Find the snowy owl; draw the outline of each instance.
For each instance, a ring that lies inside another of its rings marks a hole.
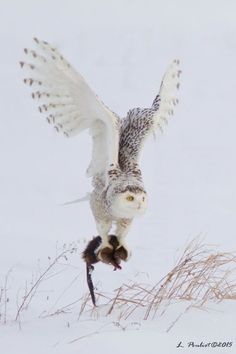
[[[144,214],[147,208],[147,195],[143,182],[139,163],[141,150],[147,137],[158,129],[162,129],[162,124],[167,122],[168,117],[173,114],[173,108],[178,102],[176,95],[179,84],[180,69],[178,60],[174,60],[166,72],[161,83],[159,91],[150,108],[136,108],[129,110],[125,118],[121,118],[106,106],[97,96],[88,85],[84,79],[53,46],[46,42],[34,39],[37,50],[23,49],[28,59],[20,62],[21,67],[27,70],[29,76],[23,80],[26,84],[33,88],[32,98],[40,102],[39,111],[47,115],[46,119],[58,132],[62,132],[67,137],[75,136],[87,128],[92,138],[92,156],[90,164],[87,170],[87,175],[92,178],[93,191],[89,195],[90,206],[95,220],[98,233],[103,241],[97,249],[97,255],[99,259],[106,262],[108,253],[113,249],[109,241],[109,233],[114,223],[116,227],[115,234],[119,243],[116,250],[122,250],[125,255],[122,259],[127,260],[131,253],[124,241],[134,218]]]

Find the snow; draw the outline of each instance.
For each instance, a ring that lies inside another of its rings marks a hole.
[[[69,312],[47,317],[47,315],[87,294],[84,265],[80,255],[86,243],[96,232],[88,203],[60,206],[64,202],[84,195],[90,188],[90,181],[85,176],[91,150],[87,133],[73,139],[65,139],[52,131],[39,114],[22,82],[22,75],[18,63],[23,57],[23,48],[31,46],[33,35],[55,44],[81,73],[105,103],[123,117],[131,107],[150,105],[157,92],[162,75],[171,61],[177,57],[181,60],[183,71],[179,105],[164,134],[155,143],[151,138],[146,144],[142,162],[144,180],[149,196],[149,209],[145,216],[135,221],[127,240],[133,252],[132,258],[123,267],[122,271],[113,272],[107,265],[98,264],[94,273],[94,281],[99,291],[109,294],[123,283],[133,280],[155,283],[173,267],[178,254],[189,240],[201,233],[207,243],[219,244],[219,250],[235,250],[236,187],[234,94],[236,90],[236,47],[235,43],[236,25],[235,17],[236,5],[234,1],[209,0],[194,2],[183,0],[177,1],[118,1],[58,1],[1,0],[0,20],[1,54],[0,79],[0,162],[0,235],[1,239],[0,258],[0,288],[4,286],[5,278],[9,269],[6,298],[10,301],[0,303],[1,320],[0,343],[2,353],[67,354],[111,351],[115,354],[123,352],[134,353],[188,353],[192,351],[208,353],[236,352],[235,320],[236,306],[234,301],[227,301],[219,305],[213,304],[208,311],[192,310],[182,316],[168,333],[168,328],[183,310],[183,304],[173,304],[165,315],[145,322],[137,312],[135,318],[119,321],[115,313],[106,317],[107,308],[100,298],[99,308],[92,315],[88,309],[78,318],[81,303],[74,304]],[[76,245],[78,250],[54,268],[49,278],[44,280],[37,290],[27,310],[22,312],[19,323],[14,322],[17,307],[25,291],[49,263],[64,246]],[[234,342],[231,348],[188,348],[186,343],[191,342]],[[185,348],[175,348],[181,340]]]

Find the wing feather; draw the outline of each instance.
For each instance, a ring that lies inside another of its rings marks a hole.
[[[34,39],[36,50],[28,49],[23,49],[28,60],[20,62],[21,67],[30,75],[24,79],[24,83],[33,88],[32,97],[35,101],[40,103],[38,107],[40,112],[46,114],[47,121],[55,127],[56,131],[64,133],[65,136],[70,137],[75,136],[85,129],[89,129],[96,147],[93,147],[92,159],[89,169],[89,175],[93,176],[97,173],[103,172],[109,169],[111,165],[118,165],[119,135],[119,119],[96,95],[87,84],[84,79],[57,50],[48,43],[35,38]],[[98,155],[102,147],[102,158]]]
[[[179,68],[179,60],[174,60],[167,70],[163,78],[158,95],[155,98],[152,104],[151,108],[136,108],[132,109],[128,112],[127,117],[122,120],[121,127],[120,139],[119,162],[121,169],[125,170],[130,169],[130,166],[138,163],[145,140],[151,133],[155,133],[156,130],[163,130],[163,123],[167,124],[169,117],[173,115],[175,106],[178,104],[178,98],[176,97],[176,93],[179,88],[179,79],[181,72]]]

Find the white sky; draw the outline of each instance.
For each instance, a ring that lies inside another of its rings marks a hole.
[[[82,204],[75,207],[61,208],[57,204],[84,194],[90,187],[90,183],[83,175],[89,162],[90,142],[86,134],[68,141],[57,135],[43,122],[21,81],[22,77],[18,63],[23,56],[22,48],[32,45],[31,37],[37,36],[55,44],[84,76],[106,104],[122,116],[131,108],[137,106],[148,106],[157,92],[164,71],[171,60],[177,57],[182,61],[183,73],[179,106],[175,116],[158,142],[149,141],[145,149],[142,166],[150,201],[149,211],[143,219],[137,220],[131,232],[134,236],[140,229],[144,234],[152,224],[159,240],[165,237],[166,243],[178,246],[179,241],[203,232],[209,240],[234,247],[235,243],[236,179],[235,156],[235,131],[236,127],[235,112],[236,72],[236,5],[235,1],[77,1],[1,1],[0,22],[1,56],[0,77],[0,212],[0,230],[7,243],[11,244],[26,234],[30,242],[42,242],[50,236],[53,242],[58,239],[80,237],[94,233],[95,229],[88,205]]]

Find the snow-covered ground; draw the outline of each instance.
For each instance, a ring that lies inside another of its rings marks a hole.
[[[179,57],[183,69],[180,102],[173,119],[157,143],[151,139],[147,142],[142,161],[142,167],[146,188],[149,194],[149,209],[144,217],[136,220],[127,239],[134,255],[123,267],[122,271],[113,272],[107,265],[98,264],[93,277],[99,291],[110,293],[122,284],[131,280],[154,284],[172,268],[178,255],[188,240],[200,234],[205,237],[205,242],[219,245],[219,250],[236,250],[235,232],[236,194],[235,133],[236,129],[235,108],[236,76],[236,1],[189,1],[185,0],[145,1],[74,0],[60,1],[0,0],[0,37],[1,41],[0,78],[0,286],[7,290],[1,294],[0,345],[2,354],[30,353],[39,354],[113,352],[141,353],[210,352],[219,353],[236,351],[236,339],[235,324],[236,306],[234,301],[227,301],[209,311],[191,310],[181,317],[170,331],[165,332],[182,311],[181,304],[172,305],[166,315],[146,322],[137,314],[135,318],[119,321],[114,313],[108,317],[101,298],[99,307],[92,315],[88,309],[79,317],[81,301],[69,306],[69,312],[48,316],[87,294],[84,265],[80,256],[85,244],[96,232],[88,203],[60,206],[64,202],[83,195],[92,188],[84,173],[89,162],[91,146],[87,132],[73,139],[65,139],[51,130],[38,113],[23,83],[18,61],[23,57],[23,48],[31,46],[33,35],[53,43],[83,75],[106,104],[123,117],[131,107],[148,107],[157,93],[162,75],[171,60]],[[22,313],[18,322],[13,321],[24,294],[64,246],[78,249],[54,267],[37,289],[27,310]],[[234,342],[231,348],[188,348],[188,343],[193,342]],[[180,340],[185,348],[176,348]]]

